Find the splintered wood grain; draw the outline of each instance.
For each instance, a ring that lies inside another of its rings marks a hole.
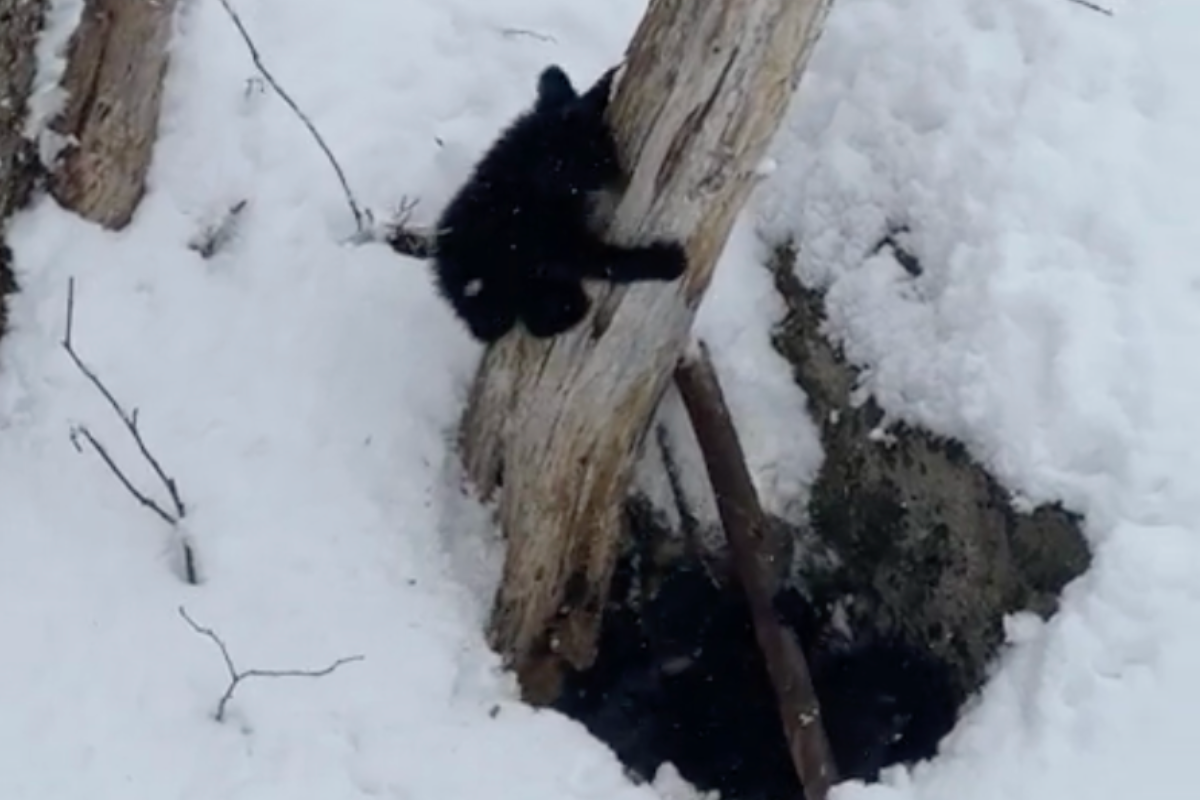
[[[111,229],[123,229],[130,221],[145,191],[145,181],[156,140],[175,0],[86,0],[81,20],[70,41],[63,83],[69,97],[63,110],[50,127],[71,141],[52,169],[50,191],[62,205],[91,220]]]

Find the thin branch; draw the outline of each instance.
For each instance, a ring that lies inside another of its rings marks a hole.
[[[132,436],[140,452],[167,490],[173,504],[175,513],[173,524],[183,519],[186,515],[186,508],[180,496],[175,480],[169,476],[149,450],[143,439],[139,428],[136,409],[128,414],[101,380],[82,360],[75,351],[72,341],[74,304],[74,277],[70,277],[68,284],[66,334],[61,343],[65,350],[79,370],[93,385],[106,400]]]
[[[219,635],[210,628],[199,626],[181,605],[177,611],[183,619],[196,633],[209,639],[216,645],[220,652],[230,679],[228,686],[219,701],[214,714],[215,719],[219,722],[224,720],[227,706],[241,682],[249,678],[278,678],[295,677],[318,678],[327,676],[345,664],[365,660],[362,655],[339,658],[328,666],[318,670],[272,670],[252,669],[241,672],[237,669],[226,645]]]
[[[68,291],[66,317],[65,331],[63,343],[69,354],[73,353],[71,346],[73,331],[74,303],[74,276],[68,278]],[[78,359],[74,359],[78,363]]]
[[[306,677],[315,678],[327,676],[343,665],[364,660],[364,656],[360,655],[339,658],[328,666],[318,670],[269,670],[253,669],[240,673],[240,679],[252,677]]]
[[[419,204],[419,198],[410,198],[404,195],[397,204],[392,213],[390,227],[395,229],[408,227],[416,208]]]
[[[555,43],[558,41],[552,36],[528,29],[512,27],[506,27],[501,29],[501,33],[504,37],[509,38],[526,37],[549,43]]]
[[[174,515],[136,488],[105,448],[86,426],[78,425],[71,428],[69,434],[72,444],[78,452],[83,452],[78,438],[83,438],[130,494],[136,500],[177,531],[186,515],[186,507],[182,500],[175,480],[169,476],[150,452],[141,435],[136,408],[127,413],[96,373],[85,364],[74,349],[73,340],[75,297],[74,277],[68,281],[67,312],[64,337],[61,343],[74,364],[106,400],[133,438],[140,452],[166,488],[174,509]],[[199,581],[195,551],[185,533],[180,539],[183,558],[183,578],[189,585],[197,585]]]
[[[77,451],[83,452],[78,440],[79,436],[83,437],[104,462],[129,493],[140,503],[152,511],[169,525],[174,525],[178,522],[156,502],[139,491],[116,464],[106,449],[84,425],[77,425],[70,430],[70,438]]]
[[[369,216],[359,207],[342,168],[329,147],[311,120],[283,88],[264,64],[258,49],[239,16],[227,0],[219,0],[247,47],[254,64],[263,77],[276,93],[291,109],[306,127],[324,153],[335,172],[340,182],[356,224],[358,234],[364,234],[368,228]]]
[[[222,639],[210,628],[200,626],[188,613],[184,606],[178,606],[178,613],[195,632],[210,639],[218,647],[228,672],[231,680],[236,680],[238,674],[228,649]]]
[[[1110,9],[1098,5],[1087,0],[1068,0],[1071,2],[1093,11],[1110,17],[1114,16],[1114,12]]]

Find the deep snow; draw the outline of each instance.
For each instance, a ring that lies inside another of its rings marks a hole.
[[[365,797],[557,800],[654,796],[628,784],[613,757],[569,719],[523,707],[480,635],[499,547],[479,510],[460,500],[447,444],[479,352],[435,295],[424,267],[376,245],[343,245],[354,227],[335,178],[301,124],[258,80],[237,33],[214,0],[188,0],[181,14],[149,195],[128,231],[106,234],[43,201],[15,221],[11,236],[22,286],[0,354],[0,786],[4,799]],[[1200,380],[1188,367],[1200,343],[1200,187],[1200,103],[1191,87],[1200,9],[1188,0],[1121,2],[1109,18],[1062,0],[839,0],[775,149],[777,163],[732,239],[697,327],[712,342],[762,489],[776,508],[795,500],[820,460],[813,428],[767,336],[779,312],[754,234],[800,238],[804,279],[830,286],[831,322],[890,413],[963,438],[1014,491],[1032,500],[1061,499],[1087,514],[1097,559],[1050,623],[1013,619],[1015,647],[935,762],[892,775],[892,786],[841,789],[840,796],[931,800],[1192,797],[1190,723],[1200,709],[1200,580]],[[421,197],[417,221],[431,220],[498,127],[529,100],[537,71],[553,60],[584,82],[618,58],[643,8],[643,2],[241,0],[237,7],[271,68],[326,136],[363,205],[381,212],[405,195]],[[189,588],[176,577],[166,526],[131,500],[94,455],[71,448],[69,426],[86,423],[144,490],[166,501],[113,415],[60,350],[68,276],[77,277],[75,345],[121,400],[139,408],[148,443],[181,484],[205,583]],[[318,669],[343,656],[365,656],[326,677],[249,681],[239,688],[224,726],[209,717],[227,682],[218,652],[179,619],[178,605],[222,634],[240,668]],[[912,280],[886,255],[863,260],[889,221],[907,224],[925,274]],[[250,201],[228,247],[204,261],[186,244],[240,199]],[[53,109],[54,52],[79,3],[57,0],[36,116]]]
[[[845,791],[841,798],[1095,798],[1195,796],[1191,734],[1200,698],[1194,677],[1200,667],[1200,508],[1200,376],[1188,364],[1200,341],[1200,223],[1200,156],[1190,143],[1200,128],[1200,105],[1191,80],[1200,58],[1193,43],[1200,7],[1182,0],[1114,4],[1112,18],[1063,0],[840,0],[775,153],[780,169],[756,199],[759,222],[768,238],[794,232],[802,247],[801,277],[829,288],[830,323],[854,359],[870,366],[865,382],[891,414],[964,439],[1017,495],[1033,501],[1060,499],[1088,515],[1087,533],[1096,550],[1093,568],[1067,590],[1062,610],[1047,625],[1018,617],[1010,627],[1019,643],[933,763],[895,777],[896,787]],[[906,245],[924,262],[924,275],[912,280],[888,254],[864,259],[889,222],[912,227]]]

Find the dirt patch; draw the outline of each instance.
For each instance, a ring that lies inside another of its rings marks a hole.
[[[867,625],[929,649],[951,666],[957,692],[970,693],[983,683],[986,668],[1003,642],[1003,616],[1022,609],[1046,617],[1055,611],[1062,588],[1088,568],[1091,555],[1080,529],[1080,518],[1057,505],[1044,505],[1025,515],[1013,509],[1003,488],[958,443],[906,425],[889,426],[886,442],[870,435],[884,417],[874,399],[854,407],[849,400],[858,375],[820,331],[824,318],[823,295],[803,286],[794,274],[796,251],[782,246],[770,266],[788,311],[773,337],[776,348],[793,366],[795,379],[808,395],[811,412],[820,425],[827,459],[812,490],[809,510],[813,537],[832,552],[836,565],[803,577],[823,595],[841,597],[852,627]]]

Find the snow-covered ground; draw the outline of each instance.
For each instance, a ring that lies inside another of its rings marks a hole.
[[[497,568],[497,545],[478,511],[460,500],[447,444],[479,352],[436,296],[424,268],[377,245],[345,246],[354,226],[332,172],[298,121],[256,77],[245,49],[216,0],[187,0],[181,16],[149,194],[131,228],[106,234],[44,202],[15,220],[11,236],[22,284],[0,360],[0,798],[16,800],[387,797],[414,800],[653,798],[654,790],[630,786],[612,756],[571,720],[522,707],[480,634]],[[1200,376],[1188,363],[1200,347],[1199,96],[1194,92],[1200,7],[1190,0],[1122,1],[1111,18],[1064,0],[839,0],[776,149],[778,164],[733,238],[698,326],[714,342],[760,481],[771,502],[784,502],[814,470],[820,454],[797,393],[768,347],[768,324],[778,311],[753,232],[800,237],[804,277],[831,286],[832,321],[889,411],[965,439],[1014,491],[1032,500],[1061,499],[1087,514],[1097,559],[1050,623],[1014,619],[1014,647],[938,758],[875,788],[846,787],[839,796],[926,800],[1194,798],[1190,729],[1200,701],[1200,416]],[[584,83],[618,58],[645,5],[637,0],[585,4],[535,0],[243,0],[237,6],[270,67],[322,130],[364,206],[383,211],[406,194],[422,198],[417,221],[430,220],[501,124],[529,101],[537,71],[554,60]],[[149,495],[167,501],[115,418],[61,349],[68,277],[76,277],[75,347],[139,417],[150,446],[180,483],[204,582],[191,588],[178,579],[166,526],[132,501],[92,453],[71,447],[70,426],[86,424]],[[222,635],[241,669],[319,669],[344,656],[363,655],[322,678],[250,679],[239,687],[223,725],[210,718],[228,680],[218,651],[180,619],[178,606]],[[926,273],[913,281],[888,257],[863,258],[888,223],[907,224]],[[243,198],[249,201],[235,240],[208,261],[186,247],[195,234]],[[60,32],[78,5],[62,0]]]
[[[1015,619],[1012,637],[1019,642],[935,762],[896,778],[897,787],[845,792],[842,798],[999,799],[1195,797],[1193,725],[1200,705],[1200,371],[1193,365],[1200,337],[1200,109],[1193,77],[1200,68],[1200,5],[1184,0],[1119,3],[1110,18],[1065,0],[840,0],[775,154],[781,169],[756,200],[768,235],[797,234],[804,278],[830,287],[831,324],[846,338],[850,355],[871,366],[867,382],[890,412],[965,439],[1015,493],[1036,501],[1060,498],[1087,515],[1096,557],[1091,571],[1068,589],[1061,613],[1048,623]],[[906,244],[924,261],[925,273],[913,281],[889,255],[863,259],[889,223],[913,228]]]

